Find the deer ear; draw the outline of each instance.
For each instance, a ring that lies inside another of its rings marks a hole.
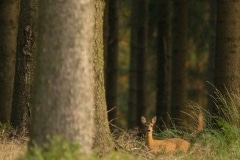
[[[141,116],[141,121],[144,125],[146,122],[146,118],[143,116]]]
[[[151,122],[154,124],[156,123],[157,119],[157,117],[155,116],[153,117]]]

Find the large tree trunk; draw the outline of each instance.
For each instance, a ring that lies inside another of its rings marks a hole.
[[[20,0],[1,0],[0,3],[0,112],[0,123],[5,123],[9,122],[10,118],[12,102],[13,86],[14,81],[15,65],[17,38],[18,22],[19,14],[19,10]]]
[[[172,64],[172,109],[171,107],[172,116],[174,119],[176,124],[175,125],[179,127],[187,126],[187,122],[185,118],[188,117],[183,113],[181,112],[186,111],[187,90],[186,86],[187,80],[187,72],[186,68],[187,62],[187,12],[187,0],[182,0],[180,1],[174,1],[174,5],[173,3],[174,8],[173,27],[173,43]]]
[[[108,119],[112,124],[116,124],[117,112],[117,88],[118,58],[118,0],[106,0],[105,15],[105,23],[107,30],[105,30],[106,38],[104,49],[105,49],[105,55],[106,69],[105,73],[106,81],[106,97],[108,113]]]
[[[104,1],[102,0],[96,0],[95,3],[95,20],[94,41],[94,64],[95,80],[94,86],[95,108],[95,125],[94,130],[95,128],[94,135],[95,133],[94,140],[94,148],[100,157],[108,153],[114,149],[114,144],[110,131],[107,115],[107,110],[105,93],[104,84],[104,67],[103,40],[103,21]]]
[[[217,20],[216,43],[215,66],[215,72],[214,79],[216,88],[224,95],[228,94],[227,93],[226,89],[235,95],[239,95],[240,87],[240,71],[239,73],[240,65],[240,29],[239,31],[240,25],[240,9],[239,11],[240,5],[240,1],[235,1],[217,0]],[[213,112],[217,113],[217,109]]]
[[[49,142],[49,138],[53,136],[58,135],[71,142],[79,143],[82,152],[90,153],[92,149],[93,140],[94,114],[93,76],[92,61],[92,48],[94,17],[94,10],[93,1],[89,0],[69,0],[65,1],[39,1],[39,34],[36,75],[36,90],[34,96],[34,103],[32,121],[30,131],[30,141],[42,146],[44,144]]]
[[[36,49],[37,26],[36,24],[38,16],[38,5],[37,0],[27,0],[21,1],[20,8],[20,14],[19,21],[17,50],[16,65],[16,69],[14,83],[14,88],[12,108],[11,117],[11,123],[14,128],[21,130],[29,128],[31,104],[31,92],[32,88],[35,63]]]

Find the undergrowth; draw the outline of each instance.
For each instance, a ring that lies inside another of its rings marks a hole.
[[[116,126],[113,135],[117,150],[101,158],[100,158],[94,153],[90,155],[86,155],[79,152],[79,147],[77,144],[69,143],[59,138],[55,138],[51,139],[49,144],[42,147],[36,145],[32,146],[27,152],[27,141],[23,141],[9,138],[10,134],[12,130],[10,126],[6,124],[0,124],[0,159],[9,160],[17,156],[2,158],[4,152],[10,152],[6,150],[7,143],[19,144],[24,143],[24,148],[22,144],[17,147],[23,147],[22,151],[18,160],[94,160],[98,159],[107,160],[170,160],[174,159],[187,160],[195,159],[200,160],[210,159],[211,160],[227,160],[240,159],[240,131],[239,127],[240,123],[239,109],[240,105],[240,96],[231,94],[228,91],[226,95],[222,95],[218,90],[215,90],[214,102],[216,106],[221,114],[221,116],[211,114],[207,111],[200,108],[197,104],[191,103],[190,104],[195,112],[188,114],[194,119],[201,109],[204,115],[205,125],[203,132],[197,133],[191,133],[180,131],[175,128],[169,128],[160,133],[154,133],[154,139],[163,139],[175,137],[179,137],[187,140],[191,142],[191,146],[188,152],[186,153],[177,152],[172,154],[166,154],[162,153],[154,154],[145,146],[145,137],[138,136],[138,130],[127,131]],[[197,124],[197,120],[190,126],[190,130],[195,130],[193,129]],[[15,147],[12,152],[16,152]],[[216,124],[212,125],[214,121]]]
[[[39,146],[35,144],[31,147],[30,148],[26,155],[23,155],[25,156],[19,158],[18,160],[69,160],[78,160],[80,155],[79,151],[79,147],[78,144],[72,143],[70,143],[57,136],[49,140],[49,144],[46,144],[42,146],[44,147],[39,147]]]

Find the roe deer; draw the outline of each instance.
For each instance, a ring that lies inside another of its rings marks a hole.
[[[153,117],[151,121],[147,122],[146,118],[143,116],[141,117],[141,121],[144,125],[146,130],[146,136],[147,140],[146,143],[150,150],[151,150],[154,152],[158,152],[163,151],[167,153],[170,153],[178,150],[180,151],[187,152],[190,146],[190,143],[187,141],[180,138],[173,138],[162,140],[154,140],[152,136],[153,129],[153,125],[156,123],[157,117]]]

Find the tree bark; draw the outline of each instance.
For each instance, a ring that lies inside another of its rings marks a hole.
[[[22,131],[29,128],[29,125],[31,113],[31,98],[32,94],[31,94],[33,82],[35,62],[36,52],[37,23],[38,15],[38,5],[37,0],[27,0],[21,1],[20,8],[20,12],[18,34],[17,45],[16,70],[15,74],[14,83],[14,88],[12,108],[11,115],[11,123],[14,128]]]
[[[239,11],[240,5],[240,1],[235,1],[217,0],[217,20],[216,43],[215,66],[215,70],[214,79],[216,88],[225,96],[229,90],[232,94],[239,95],[240,87],[240,74],[239,70],[240,66],[240,30],[239,32],[240,24],[240,9]],[[215,113],[219,112],[216,109],[214,112]]]
[[[49,141],[53,136],[58,135],[70,142],[79,143],[81,151],[87,153],[92,152],[94,119],[94,107],[93,82],[94,80],[92,64],[92,48],[94,17],[94,8],[93,1],[89,0],[67,0],[65,1],[39,1],[39,33],[37,58],[36,79],[36,90],[34,96],[34,103],[32,121],[30,131],[30,144],[34,142],[41,146]]]
[[[110,131],[107,115],[107,110],[105,93],[104,84],[104,66],[103,39],[103,21],[104,1],[102,0],[96,0],[95,3],[95,18],[94,41],[94,53],[93,51],[94,57],[94,63],[95,81],[94,85],[95,111],[95,125],[94,130],[95,128],[94,135],[95,133],[94,140],[94,148],[100,157],[103,156],[108,153],[114,149],[114,145],[112,137]]]
[[[225,87],[230,90],[237,94],[239,90],[240,86],[240,75],[239,71],[240,65],[240,56],[239,52],[240,44],[240,30],[239,32],[240,24],[239,20],[240,16],[240,11],[239,9],[240,5],[240,1],[234,1],[218,0],[217,5],[217,26],[216,45],[215,68],[215,76],[214,78],[216,87],[224,93],[225,91]]]
[[[17,36],[18,23],[19,15],[19,10],[20,0],[1,0],[0,5],[0,108],[1,112],[0,113],[0,123],[8,123],[10,120],[11,111],[12,103],[13,85],[14,81],[15,67],[16,54]]]

